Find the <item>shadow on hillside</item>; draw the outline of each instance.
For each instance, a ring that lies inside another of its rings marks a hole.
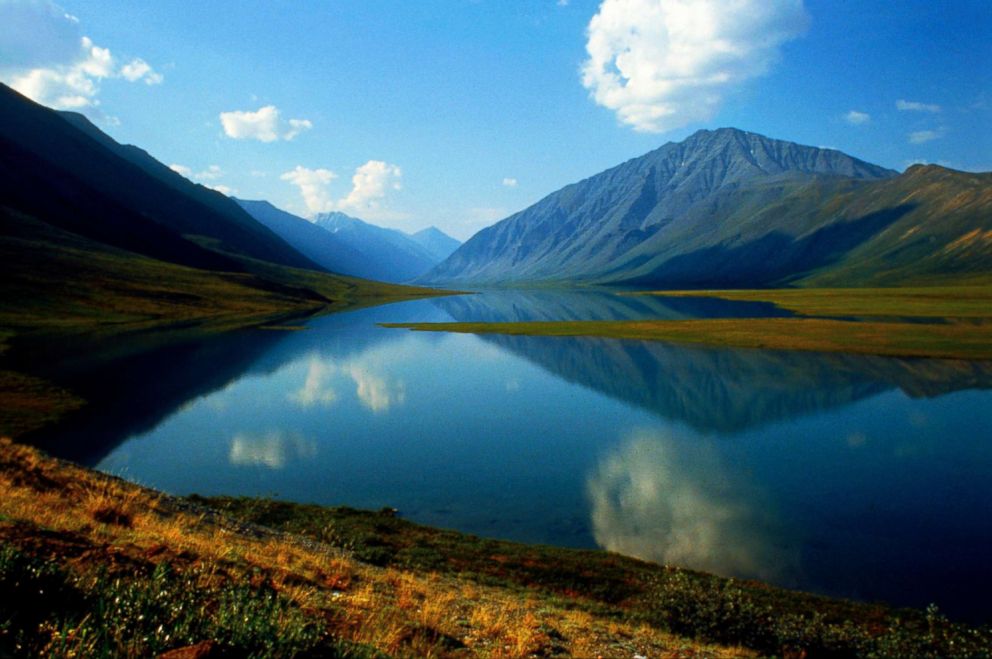
[[[871,239],[914,209],[915,204],[904,204],[868,214],[854,220],[837,222],[798,239],[783,233],[774,231],[760,238],[735,247],[718,246],[702,249],[670,259],[648,274],[619,282],[624,285],[663,288],[689,287],[694,288],[740,288],[743,281],[750,287],[778,285],[796,280],[814,271],[834,263],[857,246]]]

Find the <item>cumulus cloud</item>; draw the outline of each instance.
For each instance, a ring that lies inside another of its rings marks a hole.
[[[333,171],[326,169],[311,169],[298,165],[294,170],[283,173],[280,178],[298,187],[308,211],[311,215],[338,210],[357,214],[366,219],[406,219],[405,214],[388,212],[382,208],[382,202],[390,191],[400,190],[402,171],[399,166],[377,160],[370,160],[356,169],[352,179],[352,188],[345,197],[335,200],[330,192],[330,183],[338,177]]]
[[[777,57],[781,44],[802,35],[809,20],[801,0],[604,0],[588,25],[586,49],[589,57],[582,66],[582,82],[596,103],[615,111],[621,122],[643,132],[661,132],[711,117],[719,106],[725,93],[746,80],[766,73]]]
[[[941,106],[936,104],[928,104],[920,102],[903,100],[901,99],[896,101],[896,108],[900,111],[909,111],[933,113],[937,113],[941,112]]]
[[[502,185],[506,187],[515,187],[519,184],[517,178],[507,177],[502,180]]]
[[[357,168],[352,178],[352,189],[348,195],[338,203],[339,208],[361,213],[377,209],[381,200],[386,196],[388,190],[400,190],[402,173],[399,166],[376,160],[371,160]]]
[[[770,505],[755,487],[727,469],[714,450],[698,442],[682,444],[656,432],[636,431],[617,450],[604,458],[587,481],[594,537],[599,545],[609,550],[652,561],[715,572],[724,575],[783,581],[793,576],[798,567],[798,557],[784,547]]]
[[[149,64],[140,58],[136,58],[121,68],[121,75],[129,81],[133,82],[142,80],[149,85],[160,84],[163,80],[163,76],[153,70]]]
[[[109,48],[99,46],[81,32],[80,21],[50,1],[0,2],[0,47],[0,80],[31,99],[53,108],[93,111],[99,104],[98,98],[101,82],[108,79],[121,79],[131,82],[142,81],[150,85],[162,83],[163,77],[142,59],[136,58],[120,67]]]
[[[264,142],[273,142],[281,139],[288,141],[293,139],[301,133],[312,128],[312,122],[305,119],[290,119],[286,121],[281,121],[279,109],[273,105],[267,105],[256,111],[236,111],[222,112],[219,116],[225,135],[233,139],[252,139]]]
[[[844,115],[844,120],[848,123],[854,125],[861,125],[869,123],[871,119],[870,115],[868,113],[852,110]]]
[[[334,210],[334,203],[329,190],[329,183],[338,176],[333,172],[324,168],[312,169],[297,165],[293,170],[283,173],[279,178],[298,187],[308,210],[311,214],[315,214]]]

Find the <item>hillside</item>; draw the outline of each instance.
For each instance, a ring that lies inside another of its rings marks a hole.
[[[376,226],[340,212],[318,214],[313,223],[329,232],[333,237],[366,257],[365,267],[370,270],[368,277],[379,280],[399,283],[409,281],[425,273],[443,259],[438,253],[448,248],[452,239],[436,229],[432,232],[422,233],[419,239],[400,231]]]
[[[374,263],[370,263],[366,255],[332,233],[305,219],[281,210],[267,201],[234,199],[234,201],[254,218],[280,236],[289,244],[316,263],[331,272],[372,279],[377,279],[378,269]]]
[[[204,244],[225,252],[294,267],[312,268],[318,267],[219,193],[191,183],[137,149],[121,146],[76,115],[64,115],[32,102],[7,87],[0,84],[0,198],[7,207],[91,239],[151,257],[212,269],[235,269],[230,259],[202,250]]]
[[[670,144],[552,194],[530,207],[480,232],[421,280],[442,283],[594,282],[663,288],[758,287],[794,282],[808,277],[808,281],[851,284],[896,282],[919,271],[919,278],[992,272],[986,234],[992,227],[989,177],[930,167],[915,167],[901,175],[832,150],[802,146],[733,129],[698,132],[680,144]]]

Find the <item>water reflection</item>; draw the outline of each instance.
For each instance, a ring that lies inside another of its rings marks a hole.
[[[338,397],[335,392],[326,382],[334,372],[332,366],[315,357],[311,357],[305,381],[301,388],[288,394],[288,399],[305,409],[319,405],[326,406],[335,402]]]
[[[992,388],[992,362],[894,358],[822,353],[704,348],[654,342],[572,337],[543,337],[480,335],[480,339],[523,357],[570,382],[574,382],[706,432],[734,433],[775,422],[842,407],[896,388],[914,397],[930,397],[970,388]],[[692,312],[730,317],[770,312],[766,307],[700,299],[660,298],[573,292],[559,299],[554,291],[514,291],[434,300],[457,321],[502,321],[653,318],[685,318]]]
[[[239,433],[232,438],[228,457],[230,464],[237,466],[261,466],[273,469],[283,469],[290,461],[315,458],[318,448],[314,441],[295,434],[290,434],[280,431],[272,431],[262,435],[255,435],[248,433]]]
[[[599,463],[587,482],[593,534],[600,547],[646,560],[703,570],[723,575],[769,580],[779,584],[792,583],[799,566],[795,549],[786,548],[771,502],[759,487],[725,465],[718,454],[705,442],[678,443],[666,434],[644,429],[634,432]]]

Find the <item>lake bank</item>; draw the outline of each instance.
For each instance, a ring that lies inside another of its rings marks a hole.
[[[974,360],[992,360],[992,286],[936,287],[932,288],[846,289],[783,289],[759,291],[646,291],[627,295],[682,299],[707,299],[769,303],[804,317],[772,318],[712,318],[685,320],[649,320],[411,323],[385,323],[384,327],[426,331],[535,336],[578,336],[671,342],[684,344],[890,356]]]
[[[0,642],[34,648],[164,650],[209,640],[228,650],[332,651],[341,656],[370,656],[373,651],[451,656],[632,656],[748,656],[752,653],[839,652],[843,654],[977,656],[989,647],[989,632],[949,622],[936,611],[899,610],[815,596],[656,565],[603,552],[558,549],[487,540],[410,524],[388,510],[372,513],[251,499],[180,499],[48,457],[26,446],[0,443],[0,535],[4,544],[0,578],[30,593],[32,580],[44,579],[47,587],[62,589],[64,598],[20,599],[18,610],[2,611],[14,623],[3,626]],[[254,600],[243,625],[221,615],[244,600]],[[93,606],[124,594],[128,606],[107,606],[97,614]],[[154,586],[167,595],[164,603],[146,594]],[[196,583],[196,594],[183,591]]]

